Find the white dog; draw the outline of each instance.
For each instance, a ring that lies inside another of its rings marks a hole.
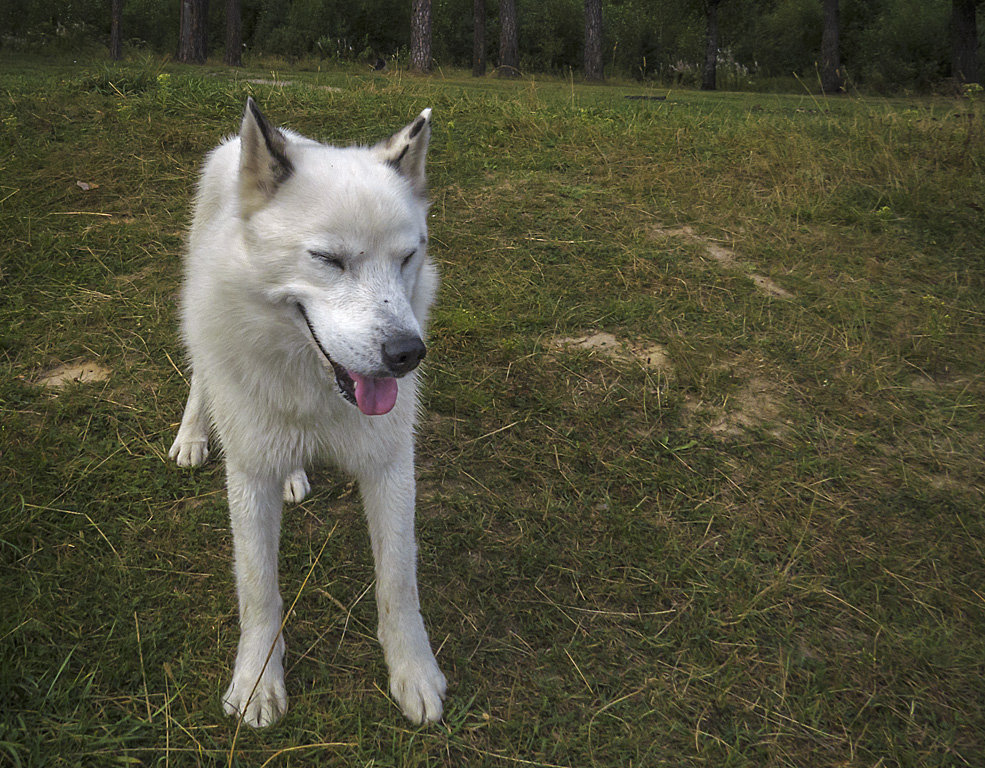
[[[181,466],[197,466],[206,459],[211,424],[225,456],[241,633],[232,681],[223,697],[225,711],[258,728],[275,722],[287,709],[283,667],[282,602],[278,588],[277,562],[282,499],[298,501],[310,490],[303,466],[314,457],[328,457],[358,480],[370,533],[377,579],[378,633],[390,675],[390,691],[407,717],[417,723],[440,720],[447,683],[435,661],[420,612],[416,579],[414,429],[418,400],[417,366],[425,354],[424,331],[438,276],[427,256],[425,158],[430,135],[430,109],[396,134],[372,148],[327,146],[270,124],[250,98],[238,137],[227,139],[207,158],[196,197],[182,298],[182,330],[192,368],[190,394],[170,455]]]

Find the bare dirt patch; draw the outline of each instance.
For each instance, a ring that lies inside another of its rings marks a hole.
[[[720,405],[712,404],[693,397],[686,398],[684,408],[693,419],[702,421],[713,435],[723,438],[738,436],[757,428],[762,428],[773,437],[779,437],[789,431],[789,424],[783,417],[783,395],[779,385],[762,376],[754,375]]]
[[[89,361],[62,364],[47,371],[37,379],[37,383],[47,388],[60,389],[73,382],[84,383],[90,383],[104,381],[109,377],[110,373],[109,369],[97,363]]]
[[[766,294],[777,298],[788,299],[794,298],[793,294],[782,287],[770,278],[751,271],[751,266],[739,261],[734,250],[715,241],[697,234],[691,226],[685,225],[674,227],[655,227],[652,232],[654,237],[680,238],[700,245],[706,256],[723,267],[743,271],[759,290]]]
[[[646,367],[667,372],[671,371],[673,367],[665,346],[658,344],[653,344],[636,351],[636,355],[637,359],[641,360]]]
[[[657,237],[665,237],[682,239],[699,244],[703,249],[706,255],[716,262],[726,266],[732,266],[736,259],[735,254],[732,249],[710,239],[700,236],[689,224],[673,227],[665,227],[659,226],[654,228],[653,235]]]
[[[588,350],[612,360],[633,364],[640,364],[652,370],[658,370],[668,374],[674,370],[665,346],[660,344],[632,345],[608,332],[596,332],[590,334],[574,337],[561,337],[554,339],[552,344],[556,349],[565,350],[577,349]]]
[[[794,298],[793,294],[780,286],[769,278],[752,272],[749,277],[760,290],[767,294],[778,298],[789,299]]]

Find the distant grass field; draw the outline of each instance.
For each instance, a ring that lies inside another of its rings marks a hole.
[[[985,107],[970,100],[880,100],[652,91],[629,85],[587,87],[562,81],[480,82],[455,74],[424,79],[352,69],[318,72],[179,68],[151,60],[122,66],[0,57],[0,764],[23,766],[189,765],[288,766],[982,766],[985,753]],[[375,638],[372,566],[356,491],[329,466],[313,470],[314,495],[286,511],[280,562],[285,603],[299,597],[287,624],[289,713],[270,731],[239,730],[220,711],[238,636],[221,465],[183,472],[165,459],[187,392],[174,306],[190,200],[201,156],[236,126],[249,93],[273,120],[331,142],[373,142],[433,106],[431,249],[444,275],[428,355],[426,408],[419,439],[420,580],[425,617],[451,689],[443,725],[412,729],[387,697],[384,665]]]

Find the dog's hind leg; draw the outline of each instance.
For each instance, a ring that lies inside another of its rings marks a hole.
[[[209,450],[208,444],[210,423],[206,397],[201,377],[193,373],[191,379],[190,390],[178,432],[169,452],[169,457],[182,467],[196,467],[202,465],[208,456]]]
[[[415,486],[412,449],[408,446],[399,459],[390,464],[357,473],[371,538],[377,581],[378,633],[390,675],[390,691],[406,717],[418,724],[440,720],[446,688],[446,681],[435,660],[420,611],[416,574],[416,545],[414,535],[414,506]]]
[[[234,566],[239,604],[240,636],[233,678],[223,697],[224,711],[229,715],[239,715],[251,727],[265,727],[279,719],[288,709],[282,662],[285,646],[280,630],[282,603],[278,588],[277,564],[282,500],[282,486],[276,477],[260,477],[231,467],[227,457],[227,489],[233,535]]]
[[[298,468],[289,474],[283,485],[283,500],[288,503],[299,503],[307,496],[311,489],[305,470],[302,468]]]

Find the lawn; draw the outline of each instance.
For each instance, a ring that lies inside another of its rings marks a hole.
[[[186,765],[291,766],[981,766],[985,757],[985,107],[974,99],[896,100],[653,90],[629,83],[590,87],[549,78],[506,83],[444,72],[427,79],[359,69],[184,68],[150,59],[110,68],[97,61],[24,59],[2,54],[0,78],[0,764],[24,766]],[[277,122],[333,143],[374,142],[433,106],[431,249],[444,278],[432,325],[419,444],[419,574],[425,619],[450,686],[443,724],[414,729],[389,699],[375,628],[372,565],[356,489],[330,466],[312,468],[313,495],[285,512],[280,564],[287,619],[288,715],[269,731],[238,730],[219,705],[235,653],[237,623],[221,462],[185,472],[166,460],[188,388],[174,304],[196,171],[204,153],[236,128],[248,94]]]

